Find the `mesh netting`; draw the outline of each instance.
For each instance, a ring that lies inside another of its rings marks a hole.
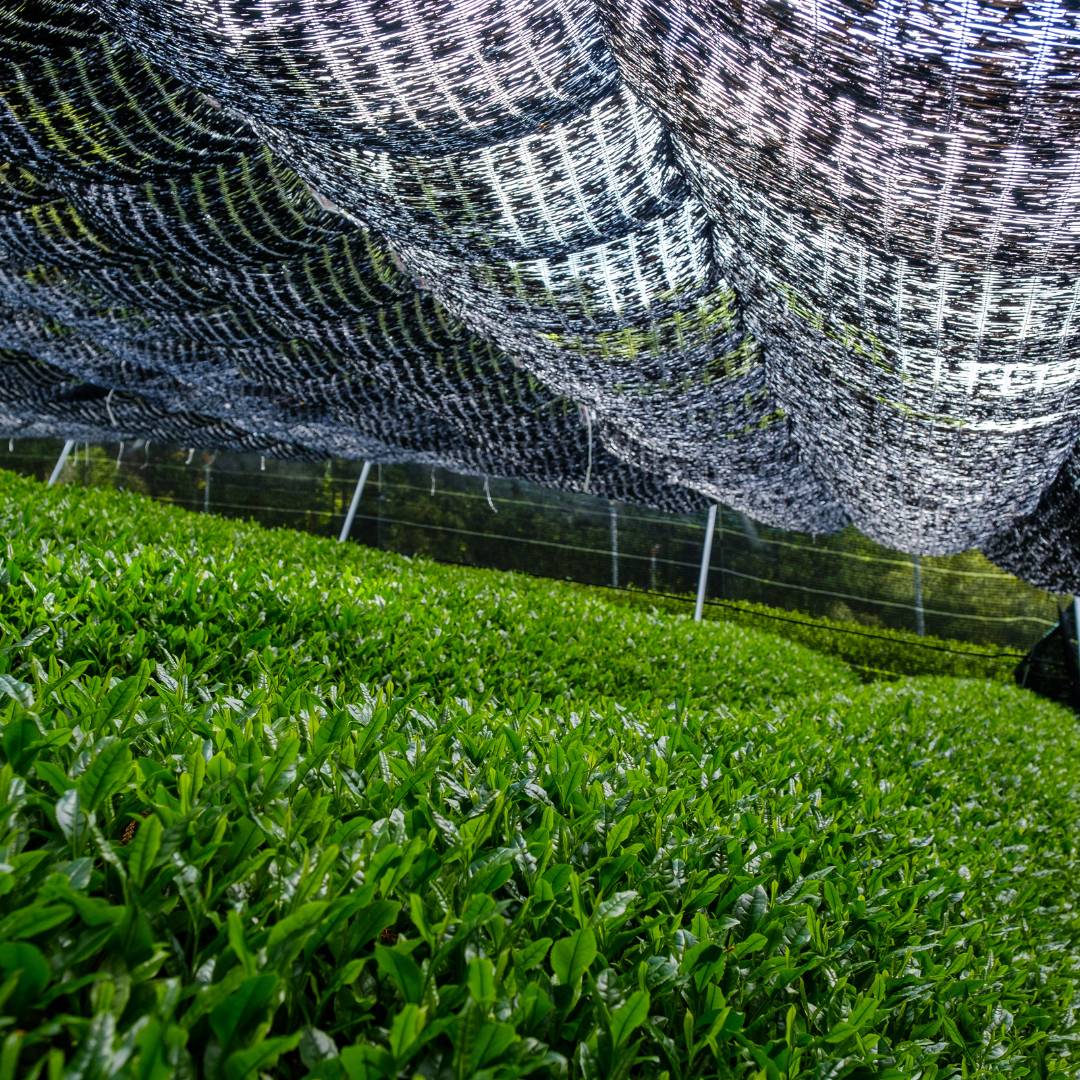
[[[1058,591],[1077,587],[1080,352],[1073,327],[1080,257],[1080,27],[1067,0],[1026,7],[790,0],[769,6],[575,0],[327,0],[257,5],[241,0],[47,0],[0,11],[0,411],[5,433],[141,437],[302,457],[326,455],[424,463],[526,479],[682,511],[716,499],[775,526],[827,534],[851,522],[885,544],[930,554],[980,545],[1011,570]]]
[[[1002,567],[1018,575],[1037,580],[1053,591],[1065,593],[1077,590],[1077,568],[1080,562],[1080,447],[1074,452],[1052,485],[1047,489],[1035,510],[998,535],[987,547],[987,554]]]

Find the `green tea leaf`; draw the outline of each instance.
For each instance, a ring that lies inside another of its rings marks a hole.
[[[497,1060],[506,1051],[516,1038],[516,1032],[512,1026],[506,1023],[484,1022],[474,1036],[470,1058],[472,1069],[476,1070]]]
[[[79,791],[75,789],[68,789],[55,804],[55,812],[58,825],[65,839],[79,845],[85,837],[88,831],[87,816],[80,797]]]
[[[301,1033],[297,1032],[290,1035],[273,1037],[261,1040],[251,1047],[233,1053],[225,1060],[224,1073],[226,1080],[250,1080],[273,1066],[281,1056],[294,1050],[300,1042]]]
[[[613,1043],[616,1048],[621,1047],[648,1018],[650,1002],[650,997],[647,991],[639,990],[632,993],[623,1004],[612,1012],[610,1028]]]
[[[2,742],[4,756],[17,773],[23,773],[33,761],[38,747],[44,745],[39,728],[31,716],[25,714],[16,717],[6,725],[3,731]]]
[[[422,978],[421,971],[410,955],[399,950],[377,944],[375,952],[376,961],[380,971],[390,979],[396,987],[406,1003],[418,1004],[421,996]]]
[[[237,1037],[242,1036],[254,1026],[265,1019],[273,1004],[278,991],[279,980],[275,974],[266,973],[248,977],[239,983],[235,990],[210,1012],[210,1024],[222,1047],[226,1050]]]
[[[467,969],[467,984],[473,998],[478,1004],[489,1005],[495,1001],[495,967],[488,957],[478,956],[470,960]]]
[[[126,741],[114,736],[108,736],[95,743],[95,754],[88,767],[79,778],[78,787],[83,806],[90,812],[97,810],[107,799],[123,787],[131,773],[133,765],[131,751]]]
[[[49,633],[49,626],[44,625],[34,628],[32,631],[15,643],[15,647],[20,648],[27,648]]]
[[[156,815],[151,814],[139,822],[134,836],[128,849],[128,873],[135,885],[140,887],[144,885],[153,869],[162,845],[163,827]]]
[[[139,703],[140,696],[145,688],[148,678],[148,671],[145,666],[142,671],[123,680],[109,690],[100,704],[98,724],[102,727],[122,730],[126,722],[135,711]]]
[[[10,675],[0,674],[0,695],[4,695],[13,699],[26,710],[32,709],[34,702],[34,692],[31,686],[16,679]]]
[[[301,1059],[307,1068],[314,1069],[320,1062],[336,1060],[339,1056],[337,1046],[333,1038],[327,1033],[318,1028],[309,1026],[303,1029],[299,1046]]]
[[[14,911],[0,922],[0,940],[16,940],[34,937],[66,922],[72,916],[72,908],[63,904],[32,904]]]
[[[543,962],[552,944],[552,939],[547,936],[525,944],[517,953],[515,961],[520,970],[527,971]]]
[[[44,954],[34,945],[23,942],[2,942],[0,946],[0,972],[5,980],[12,977],[16,979],[14,988],[4,1009],[18,1015],[35,1004],[39,996],[50,981],[50,970]]]
[[[275,924],[270,932],[268,945],[272,950],[287,942],[296,951],[301,948],[304,940],[319,924],[328,906],[326,901],[312,901],[303,905],[296,911]]]
[[[551,951],[551,967],[561,985],[571,986],[576,985],[597,955],[597,947],[595,935],[591,928],[584,928],[555,943]]]
[[[391,1026],[389,1041],[390,1051],[399,1065],[407,1061],[424,1027],[426,1020],[426,1010],[414,1004],[406,1004],[396,1015]]]

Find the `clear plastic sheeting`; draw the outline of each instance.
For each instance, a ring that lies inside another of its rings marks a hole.
[[[308,0],[302,5],[213,0],[47,0],[0,11],[0,403],[4,433],[158,438],[289,456],[360,457],[511,477],[682,511],[718,500],[771,525],[823,535],[853,523],[876,540],[911,552],[944,553],[981,545],[1016,573],[1056,590],[1078,588],[1076,460],[1080,445],[1080,352],[1074,327],[1080,288],[1080,27],[1066,0],[1024,6],[790,1],[766,6],[700,4],[699,0],[547,0],[493,4],[464,0]]]

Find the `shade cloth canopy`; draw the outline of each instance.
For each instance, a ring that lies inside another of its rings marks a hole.
[[[1080,18],[1073,0],[996,4],[974,0],[778,0],[770,5],[689,0],[303,0],[40,0],[0,10],[0,422],[4,434],[148,438],[285,455],[422,461],[687,511],[717,499],[775,526],[822,534],[852,523],[882,544],[930,555],[979,546],[1020,576],[1061,592],[1080,588]]]

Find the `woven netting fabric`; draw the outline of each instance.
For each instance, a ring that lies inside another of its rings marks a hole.
[[[701,510],[705,496],[611,455],[576,402],[557,395],[489,343],[472,334],[400,271],[384,242],[314,199],[308,187],[241,124],[70,6],[33,10],[49,18],[47,31],[8,17],[1,141],[5,163],[0,202],[0,423],[6,434],[137,438],[289,456],[344,456],[384,462],[419,461],[473,473],[514,476],[677,512]]]
[[[1067,0],[1030,3],[785,0],[767,5],[640,0],[305,0],[303,4],[236,0],[42,0],[0,11],[0,338],[5,426],[85,427],[166,439],[204,424],[224,446],[258,441],[269,452],[426,461],[682,509],[719,499],[776,526],[825,533],[852,521],[877,540],[908,550],[939,554],[980,544],[1011,569],[1051,588],[1077,587],[1075,454],[1080,443],[1080,351],[1074,326],[1080,289],[1080,27]]]
[[[1037,580],[1052,591],[1064,593],[1077,592],[1077,567],[1080,563],[1080,460],[1079,447],[1066,462],[1054,483],[1047,489],[1035,510],[998,535],[986,548],[987,555],[1004,568],[1016,574]]]

